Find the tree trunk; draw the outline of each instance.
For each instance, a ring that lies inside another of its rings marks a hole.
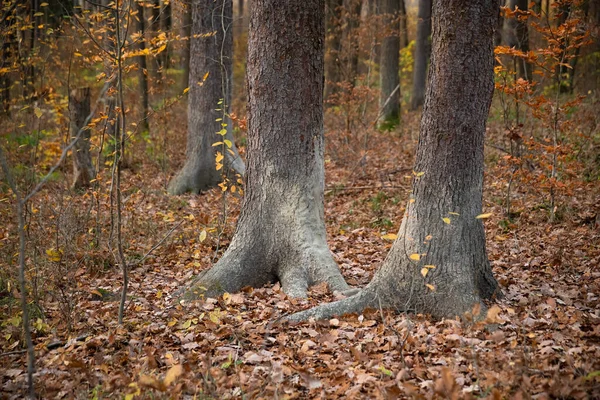
[[[407,17],[406,6],[404,0],[399,0],[400,11],[400,48],[404,48],[408,46],[409,42],[408,36]]]
[[[217,2],[213,0],[193,0],[192,11],[193,18],[191,43],[190,78],[190,86],[188,108],[188,125],[186,163],[169,185],[168,191],[172,194],[181,194],[185,192],[199,193],[217,185],[223,178],[223,172],[216,169],[216,159],[218,151],[225,156],[224,171],[228,174],[244,174],[245,168],[234,143],[231,120],[228,116],[231,97],[233,40],[232,35],[232,0],[225,0]],[[223,138],[231,143],[231,148],[225,149],[221,146],[212,146],[217,142],[224,142]],[[223,129],[222,124],[225,124],[226,135],[222,137],[216,133]]]
[[[413,77],[413,89],[411,99],[411,110],[415,110],[424,104],[426,89],[427,66],[431,51],[430,37],[431,33],[431,22],[432,0],[419,0],[418,13],[417,30],[415,48],[414,66]]]
[[[354,87],[358,73],[360,46],[358,29],[360,28],[362,2],[358,0],[343,0],[344,19],[343,23],[342,44],[343,74],[342,78]]]
[[[90,88],[80,88],[71,91],[69,99],[70,121],[70,135],[72,139],[78,136],[80,130],[84,129],[73,147],[73,180],[72,189],[78,189],[88,187],[91,180],[95,178],[95,173],[90,152],[90,131],[85,125],[85,121],[90,113]]]
[[[529,52],[529,37],[527,21],[518,20],[518,14],[511,18],[507,18],[505,21],[505,27],[506,37],[505,42],[507,46],[515,48],[525,53]],[[532,78],[531,64],[527,63],[524,59],[516,57],[515,60],[517,77],[527,80],[531,80]],[[518,9],[524,12],[528,12],[528,6],[529,0],[509,0],[508,6],[512,11]]]
[[[147,132],[149,131],[149,123],[148,116],[149,104],[148,93],[147,64],[146,55],[143,54],[137,57],[139,93],[141,100],[141,105],[142,111],[141,115],[142,119],[140,124],[142,131]],[[136,17],[136,29],[139,35],[137,49],[141,51],[145,51],[145,30],[144,7],[142,1],[136,1],[135,4],[137,14]]]
[[[171,5],[170,0],[160,0],[160,29],[169,39],[171,30],[172,20]],[[158,54],[158,61],[164,77],[168,76],[167,75],[167,69],[169,68],[171,45],[167,40],[165,50]]]
[[[400,48],[399,25],[397,20],[400,9],[400,0],[381,0],[379,10],[380,14],[383,15],[383,28],[386,34],[382,41],[380,53],[380,106],[382,115],[379,124],[380,128],[387,129],[391,129],[399,123],[400,109],[399,70],[399,56]]]
[[[340,21],[340,16],[341,8],[343,4],[343,0],[327,0],[326,16],[327,16],[326,36],[325,75],[326,80],[324,97],[327,101],[333,94],[339,93],[340,71],[341,32]]]
[[[181,36],[184,38],[181,59],[181,67],[183,71],[182,85],[183,89],[188,88],[189,86],[190,64],[191,31],[192,23],[192,8],[189,1],[181,2],[182,10],[182,19]]]
[[[327,246],[323,207],[324,171],[323,86],[324,0],[253,0],[250,5],[249,50],[247,75],[249,92],[248,117],[248,170],[246,178],[246,191],[236,232],[228,249],[218,263],[195,281],[185,297],[189,299],[237,291],[246,286],[257,287],[278,280],[289,296],[304,297],[309,285],[320,282],[327,282],[332,290],[348,290],[347,286]]]
[[[418,144],[413,189],[397,238],[389,254],[369,285],[354,296],[293,315],[290,320],[302,320],[314,317],[319,319],[341,314],[360,311],[366,307],[383,307],[429,314],[435,318],[454,317],[472,309],[474,305],[499,294],[499,287],[492,274],[486,251],[485,234],[482,220],[476,218],[482,212],[482,201],[485,127],[494,87],[493,72],[493,37],[498,15],[498,2],[486,0],[435,0],[432,61]]]

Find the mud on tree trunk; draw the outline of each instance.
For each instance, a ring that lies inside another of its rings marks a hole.
[[[192,0],[192,27],[188,113],[188,126],[186,156],[186,161],[183,167],[169,184],[168,192],[175,195],[187,192],[197,193],[212,188],[223,180],[223,171],[216,170],[216,157],[218,152],[225,156],[224,169],[225,173],[231,175],[237,174],[244,175],[246,169],[234,143],[230,118],[228,116],[231,99],[233,35],[232,0]],[[213,147],[214,143],[223,141],[224,138],[233,145],[230,149],[224,151],[222,146]],[[223,127],[225,123],[226,134],[224,137],[217,134]]]
[[[246,286],[258,287],[279,280],[287,295],[303,298],[309,285],[320,282],[327,282],[332,290],[349,290],[327,246],[323,204],[324,177],[323,82],[324,0],[294,0],[283,2],[276,0],[254,0],[250,6],[249,50],[247,71],[249,93],[248,146],[246,190],[236,232],[229,247],[217,264],[193,282],[185,297],[189,299],[237,291]]]
[[[78,189],[88,187],[95,174],[90,152],[90,130],[85,127],[85,121],[90,113],[90,88],[80,88],[71,91],[69,99],[70,121],[70,135],[72,139],[78,136],[80,130],[85,129],[78,138],[73,148],[73,180],[72,189]]]
[[[496,2],[485,0],[464,1],[460,0],[435,0],[433,47],[428,89],[422,117],[412,193],[395,243],[370,284],[354,296],[292,315],[289,319],[298,321],[310,318],[325,318],[350,312],[356,312],[368,307],[382,307],[429,314],[435,318],[452,317],[471,310],[473,306],[500,294],[499,287],[492,273],[485,246],[485,234],[482,220],[476,217],[481,214],[484,163],[483,154],[485,127],[493,89],[493,35],[498,15]]]

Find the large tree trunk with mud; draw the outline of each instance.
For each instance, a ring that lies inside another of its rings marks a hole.
[[[181,194],[187,192],[198,193],[213,187],[220,183],[226,174],[244,174],[245,170],[243,162],[238,153],[232,134],[232,123],[228,116],[231,99],[233,41],[232,36],[233,23],[232,12],[232,0],[193,0],[192,7],[193,22],[192,26],[188,113],[188,125],[186,161],[183,167],[170,183],[168,189],[170,194]],[[225,157],[224,170],[216,170],[218,152]],[[213,146],[216,142],[224,142],[224,138],[231,147]],[[224,137],[218,134],[223,129],[227,130]]]
[[[332,290],[344,291],[348,288],[327,246],[324,219],[324,157],[323,94],[324,0],[253,0],[250,5],[249,47],[247,75],[249,92],[248,117],[248,137],[246,190],[236,231],[229,247],[219,262],[195,281],[184,297],[189,299],[237,291],[246,286],[258,287],[278,280],[287,294],[296,297],[304,297],[310,284],[326,281]]]
[[[380,0],[379,12],[383,17],[383,27],[386,34],[381,43],[380,62],[380,98],[381,118],[378,125],[386,130],[398,124],[400,113],[399,64],[400,41],[399,32],[399,24],[398,20],[400,8],[400,0]]]
[[[73,180],[72,189],[80,189],[89,186],[91,180],[95,178],[95,173],[90,152],[90,131],[85,125],[86,119],[90,113],[90,88],[79,88],[71,91],[69,98],[70,122],[70,131],[71,139],[78,138],[73,149]],[[81,134],[78,133],[83,130]]]
[[[367,307],[383,307],[429,314],[436,318],[457,316],[472,309],[474,305],[499,294],[499,287],[492,274],[486,251],[485,235],[482,220],[477,218],[482,213],[483,157],[485,127],[494,87],[493,74],[493,36],[498,16],[497,1],[481,0],[436,0],[433,13],[433,46],[430,79],[422,117],[412,193],[396,240],[389,254],[369,285],[354,296],[293,315],[290,320],[302,320],[314,317],[319,319],[361,310]]]
[[[432,0],[419,0],[418,11],[417,30],[415,48],[413,79],[413,88],[411,96],[411,109],[415,110],[424,104],[426,88],[427,67],[431,51],[430,39],[432,23],[431,18],[432,4]]]

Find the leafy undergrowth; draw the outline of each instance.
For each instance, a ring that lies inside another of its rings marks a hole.
[[[600,209],[598,184],[579,183],[561,220],[551,224],[537,200],[522,194],[516,217],[508,221],[496,199],[504,196],[494,164],[488,164],[484,212],[493,214],[486,222],[489,256],[505,297],[476,325],[465,320],[432,321],[425,316],[398,314],[390,310],[369,310],[362,314],[294,325],[278,322],[285,315],[335,298],[322,286],[313,287],[307,300],[288,299],[277,284],[191,304],[177,304],[174,295],[194,275],[209,266],[228,244],[239,208],[239,198],[227,197],[228,219],[222,224],[223,199],[219,189],[200,196],[167,197],[163,187],[168,177],[150,162],[124,173],[126,251],[133,264],[125,325],[117,326],[118,292],[120,288],[120,273],[108,251],[96,250],[74,255],[67,269],[65,249],[46,252],[47,262],[64,274],[42,300],[44,310],[34,314],[34,340],[37,357],[36,386],[41,398],[200,398],[457,398],[600,398]],[[328,152],[325,204],[330,246],[349,284],[364,286],[384,259],[399,225],[410,187],[415,138],[406,132],[416,131],[416,121],[409,122],[401,139],[397,133],[373,133],[368,141],[370,151],[355,151],[355,157],[336,157],[336,152]],[[9,288],[1,294],[2,321],[1,398],[20,398],[24,392],[26,377],[18,308],[18,293]],[[57,196],[50,189],[34,201],[43,214],[43,202],[58,209]],[[85,209],[95,198],[83,196],[70,201]],[[107,225],[107,213],[90,219],[91,226]],[[140,263],[134,262],[164,238],[160,246]],[[6,225],[2,233],[6,244],[15,226]]]

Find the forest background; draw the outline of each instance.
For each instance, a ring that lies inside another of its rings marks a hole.
[[[350,397],[378,398],[417,397],[536,397],[591,398],[600,396],[600,270],[600,137],[599,128],[600,6],[597,1],[511,1],[501,10],[496,41],[495,91],[486,131],[484,214],[489,258],[505,297],[477,323],[463,319],[436,321],[425,315],[410,315],[379,309],[329,320],[292,325],[275,322],[283,316],[335,298],[323,284],[312,288],[307,299],[288,298],[278,284],[176,306],[174,293],[221,257],[235,230],[244,184],[217,170],[218,186],[201,194],[168,195],[169,183],[184,161],[189,85],[203,86],[220,77],[205,73],[190,82],[191,5],[183,1],[72,3],[2,1],[0,87],[1,100],[0,275],[2,397],[17,398],[30,391],[43,398],[176,398],[182,396],[207,398]],[[367,285],[393,244],[416,174],[413,168],[429,52],[431,1],[329,0],[326,5],[325,104],[325,212],[329,248],[349,285]],[[229,115],[234,142],[243,159],[246,147],[246,63],[249,4],[237,0],[233,8],[232,94]],[[396,82],[383,80],[384,41],[391,36],[398,38]],[[221,99],[212,109],[225,109]]]

